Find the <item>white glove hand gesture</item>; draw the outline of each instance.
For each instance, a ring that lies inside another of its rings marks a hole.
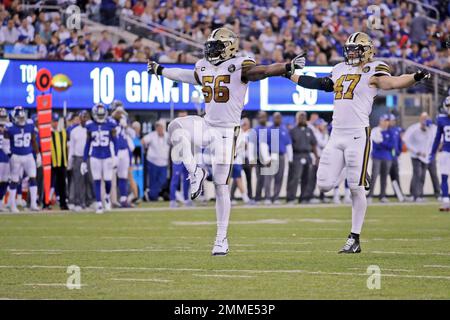
[[[293,73],[295,69],[302,69],[305,67],[306,63],[306,57],[305,59],[306,54],[302,49],[301,51],[295,58],[291,60],[291,72]]]
[[[80,167],[80,171],[81,175],[83,175],[84,176],[87,172],[88,174],[88,169],[87,164],[86,162],[82,162]]]

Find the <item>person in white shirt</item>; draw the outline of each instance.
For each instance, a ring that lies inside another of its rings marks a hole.
[[[426,112],[425,112],[420,115],[419,122],[410,126],[406,131],[403,137],[403,140],[410,153],[413,169],[413,174],[410,187],[410,192],[415,202],[423,202],[423,189],[427,167],[429,163],[429,156],[431,151],[433,140],[436,134],[436,125],[434,125]]]
[[[80,211],[89,206],[94,202],[94,198],[91,174],[81,175],[81,165],[83,162],[83,157],[87,136],[87,131],[85,127],[86,122],[89,120],[89,114],[85,111],[81,111],[79,115],[80,120],[80,124],[75,127],[71,130],[68,145],[68,169],[72,171],[72,175],[69,199],[73,199],[74,211]]]
[[[155,131],[149,133],[141,139],[142,145],[147,149],[146,156],[146,162],[148,178],[148,183],[147,185],[149,190],[148,197],[151,201],[157,201],[163,185],[167,179],[167,172],[169,161],[169,152],[170,148],[168,135],[165,129],[165,124],[161,121],[157,121],[155,124]]]

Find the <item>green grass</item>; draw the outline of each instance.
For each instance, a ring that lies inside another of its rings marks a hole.
[[[233,208],[229,233],[230,253],[227,257],[210,257],[210,250],[215,234],[215,214],[213,208],[173,211],[162,208],[151,211],[115,212],[99,216],[90,213],[68,214],[0,215],[0,298],[61,299],[450,299],[450,214],[438,212],[436,203],[427,205],[373,206],[369,208],[362,237],[362,253],[358,255],[337,255],[337,251],[344,243],[350,227],[350,208],[345,206],[333,207],[271,208]],[[83,285],[80,290],[70,290],[65,287],[68,265],[78,265],[81,269],[81,281]],[[366,270],[369,265],[378,265],[381,270],[381,290],[368,290],[366,283],[368,277]]]

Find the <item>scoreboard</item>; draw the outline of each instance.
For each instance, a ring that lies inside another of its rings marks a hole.
[[[168,110],[172,106],[176,109],[195,110],[203,101],[201,87],[188,84],[175,84],[169,79],[146,74],[146,63],[83,62],[32,60],[18,60],[0,59],[0,106],[10,108],[19,105],[29,108],[36,108],[36,97],[39,93],[34,84],[37,72],[41,68],[47,68],[53,75],[62,74],[71,84],[68,90],[61,92],[53,89],[53,108],[62,108],[65,104],[68,108],[79,109],[86,109],[97,103],[108,105],[115,99],[122,100],[128,110]],[[319,91],[301,88],[283,77],[276,77],[250,83],[246,99],[244,110],[287,111],[332,111],[333,94]],[[319,77],[329,75],[331,67],[311,66],[301,70],[302,73]],[[194,65],[166,65],[170,67],[193,69]]]

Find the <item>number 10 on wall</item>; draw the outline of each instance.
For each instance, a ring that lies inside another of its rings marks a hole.
[[[99,68],[98,67],[93,69],[90,73],[90,77],[93,82],[93,102],[97,104],[98,103],[109,104],[113,102],[114,98],[114,74],[113,70],[109,67]]]

